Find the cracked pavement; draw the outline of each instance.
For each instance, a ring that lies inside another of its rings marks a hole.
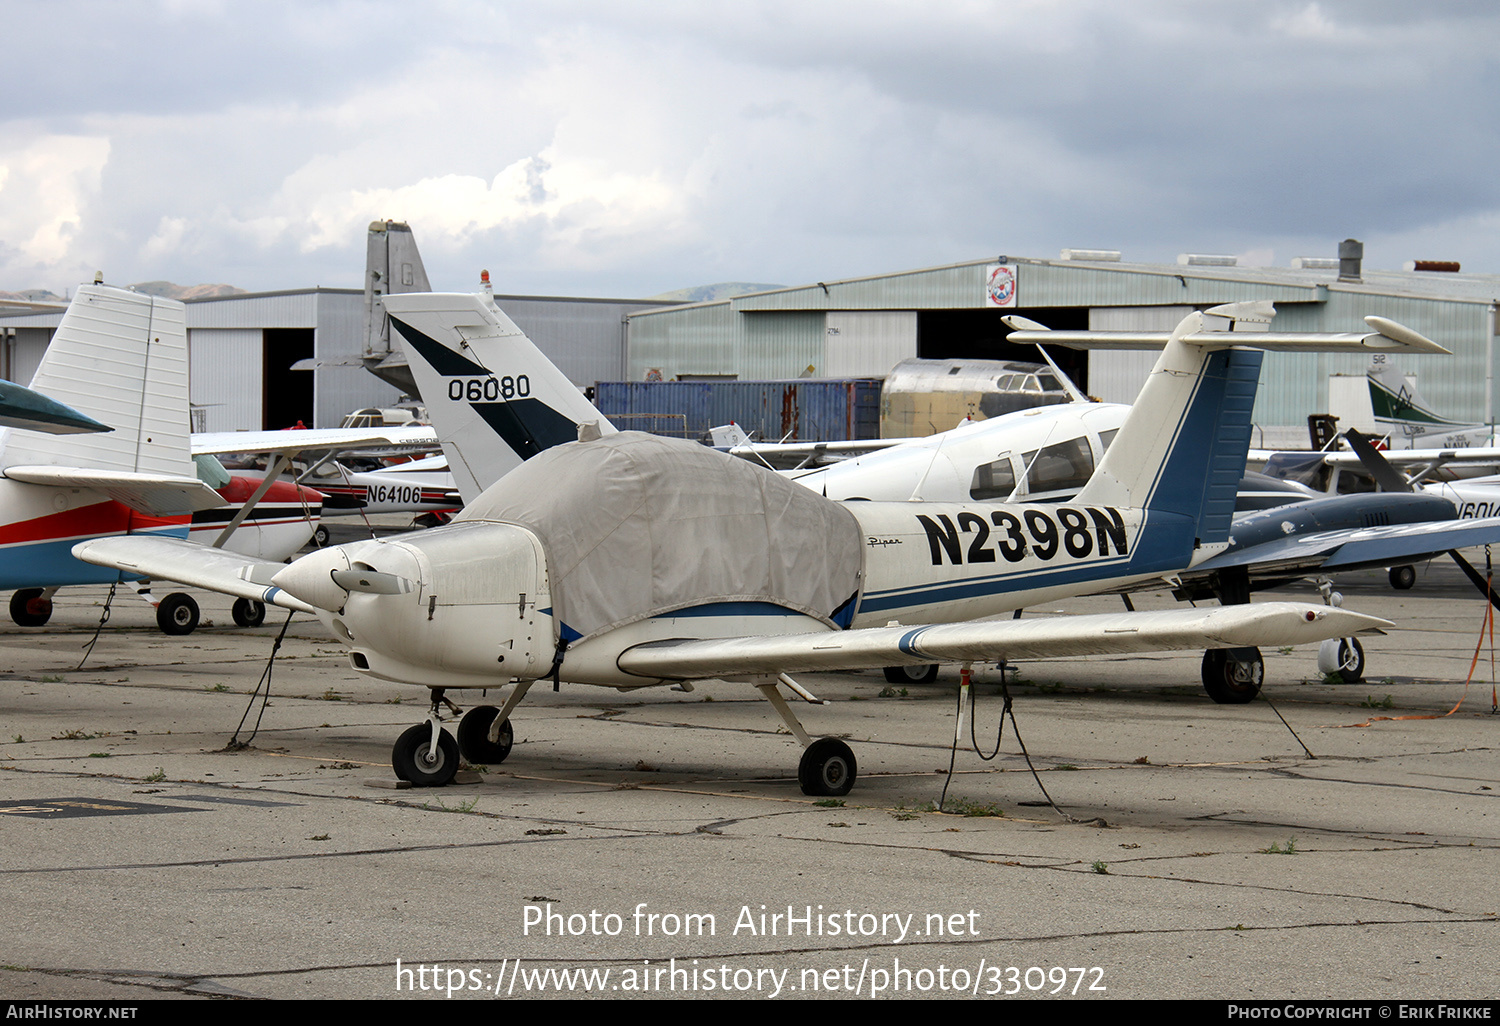
[[[239,737],[260,726],[248,749],[228,751],[279,626],[233,628],[227,601],[196,593],[211,625],[184,639],[161,636],[145,603],[117,597],[110,622],[80,670],[105,589],[64,589],[48,630],[2,627],[0,780],[6,902],[0,912],[0,984],[9,998],[373,998],[469,996],[568,996],[554,977],[518,992],[519,970],[610,970],[600,996],[773,996],[866,996],[885,977],[893,996],[1050,995],[1060,966],[1067,998],[1491,998],[1500,901],[1491,883],[1500,833],[1489,655],[1456,713],[1484,612],[1481,599],[1436,563],[1410,592],[1390,592],[1381,573],[1340,579],[1348,607],[1394,619],[1393,633],[1366,641],[1366,681],[1351,686],[1316,683],[1315,651],[1265,652],[1268,702],[1216,707],[1201,693],[1197,654],[1027,662],[1010,692],[1035,779],[1007,721],[995,761],[981,761],[965,736],[939,813],[954,732],[954,666],[933,687],[890,688],[878,673],[799,676],[828,706],[796,708],[810,733],[846,736],[859,761],[858,783],[842,804],[809,800],[796,787],[797,746],[751,687],[711,681],[691,693],[536,687],[515,713],[516,746],[507,762],[443,790],[391,789],[390,744],[426,712],[423,690],[360,679],[315,621],[298,616],[277,659],[269,707],[251,709]],[[976,673],[976,739],[993,751],[1002,705],[994,667]],[[1076,613],[1118,609],[1118,599],[1085,599],[1049,607]],[[449,692],[465,708],[479,697]]]

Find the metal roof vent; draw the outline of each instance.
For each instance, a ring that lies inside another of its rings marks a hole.
[[[1330,270],[1339,268],[1339,262],[1337,258],[1327,257],[1296,257],[1291,260],[1290,266],[1294,269],[1323,269]]]
[[[1431,272],[1458,273],[1461,268],[1460,262],[1456,261],[1415,260],[1406,263],[1403,268],[1408,271]]]
[[[1192,254],[1184,253],[1177,256],[1177,264],[1187,266],[1207,266],[1228,267],[1237,266],[1237,257],[1232,255]]]
[[[1060,259],[1066,261],[1117,262],[1121,260],[1121,251],[1095,249],[1062,249]]]
[[[1360,241],[1353,239],[1347,239],[1339,244],[1339,282],[1362,282],[1362,268],[1363,246]]]

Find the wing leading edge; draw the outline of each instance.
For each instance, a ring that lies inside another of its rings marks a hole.
[[[167,580],[316,615],[318,610],[268,583],[270,577],[287,565],[181,540],[135,535],[124,537],[101,538],[80,543],[72,548],[73,555],[81,561],[114,568],[152,578]]]
[[[974,622],[924,626],[896,626],[837,632],[703,640],[688,639],[651,642],[628,649],[618,657],[621,670],[644,677],[685,680],[735,676],[873,668],[946,662],[1011,660],[1154,651],[1294,645],[1381,631],[1393,625],[1387,620],[1336,608],[1293,601],[1227,607]]]

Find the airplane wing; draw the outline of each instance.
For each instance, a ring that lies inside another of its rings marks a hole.
[[[6,478],[31,484],[88,489],[108,495],[112,499],[142,513],[153,516],[180,515],[221,506],[225,502],[218,493],[197,478],[123,471],[108,471],[46,465],[42,466],[16,466],[5,468],[3,474]]]
[[[278,431],[259,431],[194,433],[191,440],[192,455],[217,455],[235,453],[292,453],[314,451],[340,451],[359,448],[395,448],[410,449],[433,448],[438,445],[436,433],[431,427],[305,429]]]
[[[1344,570],[1418,562],[1456,549],[1500,542],[1500,517],[1492,518],[1427,522],[1293,535],[1221,554],[1193,567],[1190,576],[1199,576],[1230,567],[1249,566],[1252,576],[1282,575],[1289,571]]]
[[[1381,631],[1389,621],[1332,607],[1294,601],[1191,609],[973,622],[913,627],[899,626],[823,633],[651,642],[625,650],[617,661],[622,670],[645,677],[688,680],[729,676],[810,672],[968,661],[976,662],[1171,650],[1291,645]]]
[[[68,406],[23,386],[9,381],[0,381],[0,427],[13,427],[56,434],[106,432],[114,429]]]
[[[270,576],[286,567],[285,563],[269,561],[178,539],[133,535],[95,539],[80,543],[72,549],[75,558],[91,564],[111,567],[159,580],[167,580],[316,615],[319,611],[269,583]]]

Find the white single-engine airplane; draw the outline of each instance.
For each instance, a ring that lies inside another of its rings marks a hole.
[[[368,676],[429,687],[433,699],[427,721],[405,731],[392,750],[395,772],[416,785],[451,781],[461,753],[475,763],[498,763],[512,748],[510,713],[539,678],[628,689],[714,678],[747,682],[761,691],[805,748],[797,776],[807,794],[847,794],[856,776],[855,755],[841,740],[809,738],[777,687],[811,698],[788,674],[795,672],[1190,648],[1226,649],[1225,687],[1262,673],[1257,646],[1315,642],[1378,630],[1387,622],[1338,608],[1296,602],[1108,615],[964,622],[1051,600],[1172,574],[1225,549],[1238,481],[1243,471],[1262,348],[1444,351],[1407,328],[1371,317],[1371,333],[1315,336],[1204,331],[1202,314],[1189,315],[1172,334],[1136,405],[1087,486],[1068,504],[833,502],[765,470],[693,443],[631,433],[600,434],[551,407],[513,343],[525,338],[481,296],[411,294],[386,300],[414,364],[428,363],[446,387],[421,387],[456,472],[482,483],[492,458],[532,457],[471,500],[453,524],[392,541],[366,541],[325,549],[285,566],[204,554],[168,539],[106,539],[77,546],[79,558],[315,613],[349,648],[352,667]],[[440,723],[446,689],[495,687],[516,683],[503,706],[470,709],[453,739]],[[445,407],[491,425],[484,435],[451,434]],[[547,446],[571,429],[580,440]]]

